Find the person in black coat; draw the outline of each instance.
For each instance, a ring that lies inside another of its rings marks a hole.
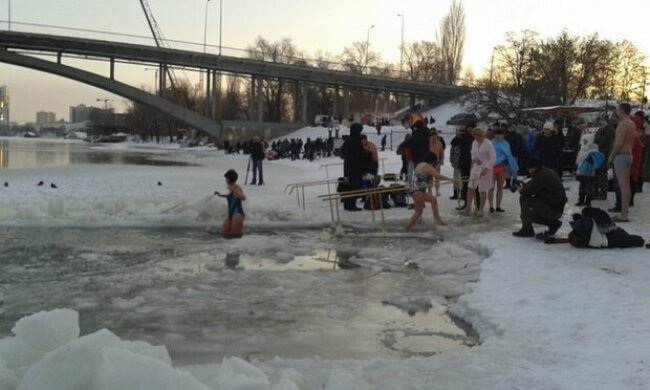
[[[471,134],[471,130],[476,127],[476,123],[470,123],[464,128],[460,130],[458,135],[451,141],[452,148],[457,147],[459,155],[458,160],[458,166],[461,176],[464,181],[461,190],[460,198],[466,203],[468,190],[468,179],[470,175],[472,164],[472,157],[471,152],[474,139]],[[459,208],[460,209],[465,208],[466,204]]]
[[[430,131],[422,121],[418,121],[413,126],[412,131],[412,135],[407,142],[407,147],[410,148],[412,156],[412,161],[415,166],[424,161],[429,152],[429,145]]]
[[[364,150],[361,139],[361,134],[363,130],[363,126],[358,123],[351,124],[350,134],[341,148],[341,156],[344,161],[344,175],[348,181],[347,191],[353,191],[361,189],[363,175],[369,171],[370,161],[370,155]],[[344,199],[344,208],[348,211],[362,211],[356,205],[357,198]]]
[[[544,126],[543,130],[537,137],[532,153],[533,157],[540,160],[544,166],[553,170],[557,173],[560,178],[562,177],[563,168],[563,144],[561,139],[551,122],[547,122]]]

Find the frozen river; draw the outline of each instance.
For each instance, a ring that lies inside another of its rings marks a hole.
[[[300,358],[317,356],[329,359],[427,356],[466,348],[478,342],[475,333],[447,315],[447,307],[466,291],[466,283],[477,280],[482,253],[457,243],[441,242],[438,236],[429,233],[400,238],[373,235],[364,230],[352,231],[344,238],[335,238],[324,228],[300,229],[271,221],[251,229],[243,240],[226,241],[211,233],[203,224],[192,226],[191,220],[218,221],[221,202],[187,199],[188,187],[178,180],[202,175],[209,169],[196,162],[177,161],[172,153],[145,153],[73,143],[14,140],[2,142],[3,162],[10,185],[5,201],[0,254],[0,288],[5,296],[0,321],[0,334],[7,334],[14,321],[38,310],[67,307],[79,310],[82,334],[108,327],[120,337],[166,345],[177,364],[211,363],[229,355],[265,359],[277,356]],[[60,189],[48,189],[48,181],[56,182]],[[47,185],[41,189],[35,183],[44,178]],[[141,216],[151,209],[151,215],[144,223]],[[126,222],[138,217],[138,228]],[[17,209],[12,199],[21,202]]]
[[[361,246],[353,236],[335,240],[325,231],[304,231],[254,232],[241,243],[226,242],[199,229],[73,229],[4,228],[0,259],[0,281],[5,297],[0,327],[5,333],[18,318],[34,312],[58,307],[72,307],[80,312],[82,334],[107,327],[123,338],[149,341],[154,344],[165,344],[177,363],[212,363],[226,356],[241,356],[267,359],[276,356],[294,357],[353,358],[426,356],[474,345],[477,339],[457,326],[446,314],[446,304],[462,292],[461,284],[477,278],[479,257],[476,253],[451,244],[436,243],[433,238],[415,238],[389,244],[380,238],[366,238]],[[427,253],[435,245],[441,248],[440,257],[456,253],[455,264],[436,269],[433,265],[420,264],[421,270],[402,265],[418,252]],[[350,261],[360,268],[347,269]]]

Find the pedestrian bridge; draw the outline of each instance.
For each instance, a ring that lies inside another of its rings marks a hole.
[[[81,82],[107,91],[166,113],[175,119],[187,125],[204,131],[217,137],[225,126],[244,125],[245,122],[216,121],[214,106],[214,86],[207,82],[208,116],[203,116],[158,96],[115,80],[115,62],[126,62],[145,65],[154,65],[160,67],[159,90],[165,91],[166,85],[166,68],[173,67],[196,69],[205,72],[215,80],[218,72],[223,72],[251,77],[253,82],[251,91],[257,106],[255,110],[258,121],[255,126],[264,128],[299,127],[299,124],[262,123],[261,81],[267,79],[292,81],[303,88],[308,84],[324,85],[338,90],[343,89],[344,98],[353,90],[369,91],[378,94],[408,95],[413,103],[418,98],[441,101],[448,101],[469,92],[470,88],[427,83],[387,77],[357,74],[342,71],[323,69],[306,65],[290,65],[257,60],[145,45],[81,38],[21,32],[0,31],[0,62],[54,74]],[[109,73],[105,76],[63,64],[63,59],[69,57],[102,60],[109,62]],[[306,100],[301,103],[294,100],[297,116],[304,126],[306,122]],[[49,61],[33,56],[38,54],[56,55],[56,61]],[[302,93],[305,100],[307,93]]]

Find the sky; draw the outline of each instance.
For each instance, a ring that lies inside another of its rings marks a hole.
[[[450,0],[223,0],[223,46],[246,49],[259,35],[271,40],[291,38],[300,49],[309,54],[321,51],[339,55],[350,42],[365,41],[369,26],[375,25],[370,34],[371,50],[379,52],[384,60],[399,64],[401,35],[401,14],[405,15],[405,41],[432,40],[440,20],[447,11]],[[650,57],[650,28],[645,21],[650,13],[650,0],[629,0],[619,3],[606,0],[464,0],[467,28],[464,64],[478,74],[488,68],[493,48],[503,42],[507,32],[528,29],[538,32],[542,37],[554,36],[564,29],[579,35],[597,34],[614,40],[629,39]],[[150,40],[130,38],[22,24],[27,23],[97,30],[146,36],[151,36],[139,0],[0,0],[0,29],[7,30],[8,8],[11,1],[12,31],[24,31],[152,44]],[[124,99],[73,81],[27,69],[0,64],[0,85],[8,85],[12,94],[11,119],[20,123],[35,121],[36,112],[42,110],[55,112],[59,118],[68,119],[69,106],[79,104],[103,106],[97,99],[114,99],[110,104],[121,110],[125,105]],[[196,45],[171,44],[177,48],[202,50],[203,32],[206,0],[148,0],[153,12],[165,36],[169,39],[196,42]],[[153,87],[155,75],[153,70],[124,65],[117,68],[117,78],[132,85]],[[209,45],[219,45],[219,0],[210,0],[207,5],[208,13],[207,41]],[[68,60],[63,63],[79,65],[89,70],[107,74],[108,64]],[[196,74],[185,74],[190,80],[197,80]]]

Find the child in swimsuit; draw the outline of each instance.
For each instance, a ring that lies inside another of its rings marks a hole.
[[[238,174],[233,170],[228,170],[224,176],[230,193],[224,196],[217,191],[214,195],[221,197],[226,198],[228,205],[228,214],[222,225],[221,231],[225,238],[241,238],[243,234],[243,228],[245,216],[242,203],[246,198],[242,188],[237,184]]]

